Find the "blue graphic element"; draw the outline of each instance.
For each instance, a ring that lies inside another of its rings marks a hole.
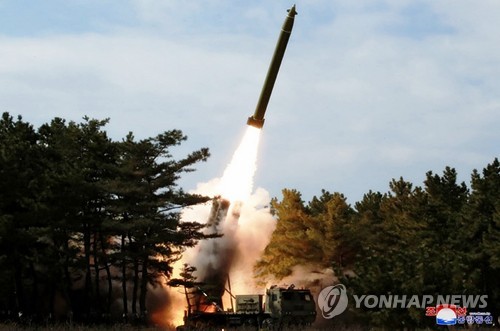
[[[436,321],[437,325],[454,325],[456,324],[457,316],[454,309],[446,308],[444,308],[439,310],[436,316]]]
[[[439,325],[455,325],[456,323],[456,318],[437,318],[436,320],[436,324]]]

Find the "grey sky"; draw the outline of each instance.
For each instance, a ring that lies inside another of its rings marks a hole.
[[[500,135],[500,30],[497,23],[500,12],[500,1],[348,1],[298,0],[296,23],[266,115],[255,184],[278,197],[282,188],[297,188],[306,201],[323,190],[343,192],[352,204],[369,190],[386,192],[391,178],[402,176],[420,186],[428,170],[439,173],[448,165],[456,168],[466,183],[473,168],[482,168],[498,156]],[[283,1],[162,1],[158,0],[102,1],[0,1],[0,110],[21,115],[36,126],[57,117],[78,121],[85,115],[97,118],[112,118],[107,131],[117,140],[132,131],[139,137],[147,137],[169,129],[180,129],[190,138],[175,152],[180,155],[205,146],[210,148],[212,156],[207,163],[199,164],[197,172],[185,175],[180,184],[187,190],[221,175],[244,132],[246,118],[253,112],[286,10],[293,4]]]

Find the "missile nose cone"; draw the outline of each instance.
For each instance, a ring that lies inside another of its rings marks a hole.
[[[293,17],[298,14],[296,10],[296,5],[294,4],[291,8],[287,10],[289,14],[288,15],[289,17]]]

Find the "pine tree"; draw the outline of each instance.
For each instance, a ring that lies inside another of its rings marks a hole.
[[[132,294],[132,314],[145,318],[147,314],[146,301],[149,286],[155,286],[162,283],[162,279],[170,277],[173,263],[178,260],[184,248],[195,245],[199,240],[212,237],[212,234],[206,235],[201,232],[204,226],[195,222],[180,222],[180,208],[208,201],[206,197],[185,193],[182,189],[178,189],[176,181],[180,178],[181,173],[191,171],[191,167],[194,163],[206,160],[209,155],[207,148],[195,151],[182,160],[173,160],[170,149],[187,138],[179,130],[172,130],[152,138],[136,141],[131,133],[120,145],[121,155],[115,170],[117,177],[108,183],[108,187],[114,198],[110,205],[112,216],[109,221],[110,227],[115,228],[117,235],[121,237],[119,251],[112,256],[121,266],[121,274],[122,290],[126,292],[126,284],[130,277],[133,281]],[[123,298],[124,316],[128,315],[127,304],[128,298],[124,293]]]
[[[40,203],[37,194],[40,188],[38,178],[42,172],[38,161],[42,155],[37,144],[37,134],[31,125],[23,121],[20,116],[15,120],[8,113],[4,113],[0,120],[0,262],[2,283],[1,288],[3,309],[10,310],[14,313],[29,314],[36,310],[37,300],[28,300],[28,297],[37,297],[38,281],[34,266],[38,257],[37,250],[40,245],[38,241],[36,228],[40,226],[37,216],[37,212],[40,208]]]
[[[465,286],[469,293],[488,295],[488,310],[495,312],[500,311],[500,265],[499,261],[500,247],[499,243],[500,235],[500,163],[497,158],[484,168],[481,175],[477,170],[473,171],[471,182],[472,189],[468,208],[462,234],[464,251],[468,252],[466,259],[467,270],[464,279]]]
[[[270,242],[265,249],[261,258],[257,263],[255,267],[256,274],[261,278],[272,275],[279,279],[291,274],[294,266],[308,263],[314,255],[316,248],[314,244],[307,236],[307,232],[312,225],[312,217],[309,215],[299,192],[295,190],[283,189],[283,200],[280,203],[275,197],[271,202],[271,211],[276,216],[277,220],[276,228],[272,235]]]
[[[197,268],[185,263],[183,266],[182,270],[179,274],[181,278],[172,279],[168,281],[168,285],[175,288],[182,286],[186,301],[188,313],[193,311],[193,305],[195,305],[195,301],[199,292],[199,287],[205,284],[197,281],[197,277],[193,275]]]
[[[463,268],[465,263],[463,247],[460,237],[463,230],[463,218],[462,213],[467,202],[469,193],[465,183],[457,183],[457,174],[454,168],[446,167],[442,176],[428,172],[424,183],[427,200],[426,207],[421,219],[426,226],[419,236],[421,256],[420,264],[425,265],[423,269],[424,285],[423,290],[424,294],[453,293],[461,293],[464,274]]]
[[[321,265],[324,267],[331,267],[334,263],[344,267],[352,263],[354,251],[352,250],[350,241],[347,232],[347,227],[350,225],[353,212],[344,195],[337,193],[332,194],[323,190],[322,195],[318,200],[315,196],[309,206],[310,209],[316,209],[320,212],[316,212],[307,232],[310,242],[313,243],[314,247],[318,247],[319,252],[313,252],[314,254],[311,258],[311,262]],[[321,208],[317,205],[321,200]]]

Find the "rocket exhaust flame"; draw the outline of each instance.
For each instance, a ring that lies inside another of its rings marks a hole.
[[[190,301],[192,311],[215,312],[222,309],[231,307],[230,295],[225,294],[230,274],[233,293],[250,293],[259,291],[253,279],[253,266],[269,241],[271,234],[275,227],[275,223],[267,208],[262,209],[257,207],[267,205],[270,199],[267,192],[261,188],[253,193],[253,180],[256,169],[259,140],[261,130],[254,127],[248,126],[241,142],[219,181],[214,181],[199,186],[197,193],[215,196],[210,206],[199,206],[183,212],[183,218],[190,219],[206,219],[207,232],[218,232],[224,235],[220,238],[212,239],[200,242],[198,246],[185,252],[182,259],[173,267],[176,279],[182,265],[186,263],[197,268],[195,275],[198,281],[209,285],[201,289],[209,296],[203,295],[201,291],[194,294],[193,302]],[[178,325],[182,324],[182,313],[186,307],[185,298],[182,293],[171,290],[170,295],[176,298],[176,304],[171,307],[171,316],[176,316],[174,322]]]
[[[282,28],[255,112],[248,120],[248,126],[245,134],[231,161],[225,170],[217,188],[211,193],[204,192],[201,194],[217,196],[213,200],[207,223],[209,231],[222,233],[223,237],[201,242],[195,253],[195,259],[190,261],[187,253],[177,266],[187,262],[198,268],[198,277],[201,282],[211,285],[209,293],[200,289],[195,296],[195,310],[202,311],[223,309],[223,296],[226,291],[226,283],[230,284],[228,276],[232,272],[238,275],[239,283],[235,291],[253,291],[252,267],[267,244],[274,229],[275,223],[268,210],[264,211],[257,210],[255,203],[251,212],[245,215],[245,203],[249,202],[253,188],[253,180],[256,169],[257,155],[261,129],[264,123],[264,116],[293,26],[294,18],[297,13],[294,5],[289,11]],[[252,222],[244,222],[247,217]]]
[[[210,215],[207,223],[209,231],[222,233],[224,237],[201,243],[199,258],[196,264],[202,274],[201,281],[209,285],[209,297],[198,295],[195,309],[199,311],[206,311],[218,307],[222,310],[224,306],[222,299],[237,249],[235,238],[242,204],[250,197],[253,187],[253,179],[256,169],[257,154],[260,135],[260,130],[253,127],[248,127],[244,136],[231,161],[225,170],[218,188],[218,192],[221,196],[213,199]]]
[[[218,190],[218,194],[232,203],[239,202],[245,202],[251,195],[253,187],[253,180],[257,165],[256,166],[258,148],[261,130],[252,126],[248,126],[245,134],[239,146],[236,150],[231,161],[225,170],[220,182]]]

